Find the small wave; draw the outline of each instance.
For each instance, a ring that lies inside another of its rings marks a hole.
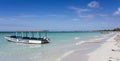
[[[106,39],[104,38],[94,38],[96,39],[92,39],[86,42],[94,43],[98,42],[96,43],[101,42],[102,42],[103,39]]]
[[[28,48],[37,48],[41,47],[41,45],[37,45],[35,46],[31,46]]]
[[[34,53],[33,55],[31,52],[31,56],[28,58],[33,61],[38,61],[42,55],[42,53],[40,52],[36,54]]]
[[[80,45],[86,42],[87,41],[81,41],[79,42],[78,42],[74,45]]]
[[[78,37],[73,38],[76,40],[81,39]]]
[[[76,51],[72,50],[70,51],[69,51],[63,54],[61,57],[57,58],[57,61],[60,61],[64,58],[70,55]]]
[[[97,35],[98,36],[93,36],[97,38],[97,37],[101,37]]]

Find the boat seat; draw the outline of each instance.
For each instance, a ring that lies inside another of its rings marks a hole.
[[[31,39],[28,37],[23,37],[23,39]]]
[[[38,38],[37,38],[31,38],[29,39],[38,40]]]
[[[17,38],[17,36],[9,36],[12,38]]]

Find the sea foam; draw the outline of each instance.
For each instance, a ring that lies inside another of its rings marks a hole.
[[[76,45],[80,45],[86,42],[87,41],[80,41],[75,44]]]
[[[57,61],[60,61],[64,58],[70,55],[76,51],[72,50],[70,51],[69,51],[65,53],[61,56],[58,58],[57,57]]]
[[[76,40],[81,39],[78,37],[73,38]]]

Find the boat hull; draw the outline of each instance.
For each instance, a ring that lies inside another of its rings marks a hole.
[[[42,38],[40,39],[35,38],[33,39],[27,38],[25,39],[21,37],[17,37],[19,38],[15,37],[5,36],[5,39],[9,41],[10,42],[20,43],[33,44],[42,44],[49,43],[49,41]]]

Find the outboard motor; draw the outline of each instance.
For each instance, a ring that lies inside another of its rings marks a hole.
[[[44,44],[45,43],[49,43],[50,39],[46,37],[43,37]]]

